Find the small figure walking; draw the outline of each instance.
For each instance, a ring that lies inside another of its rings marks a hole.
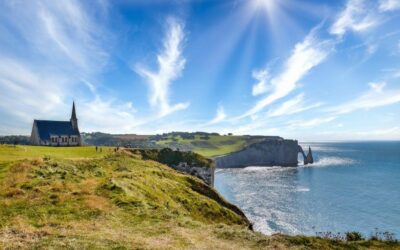
[[[98,151],[98,146],[95,147],[96,151],[97,153]]]

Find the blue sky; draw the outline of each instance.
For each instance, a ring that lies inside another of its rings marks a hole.
[[[69,118],[72,101],[76,102],[81,131],[93,132],[152,134],[171,131],[204,131],[225,133],[275,135],[302,140],[345,140],[400,139],[400,0],[350,0],[336,1],[304,0],[300,1],[284,0],[163,0],[33,1],[3,0],[0,6],[0,134],[30,134],[32,119],[56,119],[65,120]]]

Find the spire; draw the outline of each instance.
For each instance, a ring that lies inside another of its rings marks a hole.
[[[78,120],[76,116],[75,105],[75,104],[73,101],[72,112],[70,122],[71,122],[73,129],[74,129],[78,131]]]
[[[73,100],[72,112],[71,117],[71,122],[73,120],[77,120],[75,108],[75,104]]]

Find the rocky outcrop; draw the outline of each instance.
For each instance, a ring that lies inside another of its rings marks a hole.
[[[209,185],[212,186],[214,185],[214,176],[215,168],[211,167],[200,166],[196,166],[190,165],[185,162],[183,162],[176,165],[171,165],[170,167],[174,168],[176,170],[195,176],[199,178]]]
[[[305,155],[297,140],[289,140],[281,138],[277,138],[273,139],[267,139],[250,145],[239,151],[218,157],[214,159],[217,168],[231,168],[251,166],[298,166],[298,154],[300,151],[303,155],[305,163],[312,163],[313,161],[311,149],[309,151],[308,156]]]
[[[303,156],[304,165],[311,164],[314,162],[312,154],[311,148],[309,145],[309,150],[307,156],[301,147],[300,145],[299,148],[299,154],[300,152]]]
[[[309,150],[307,155],[305,159],[304,160],[304,165],[311,164],[314,162],[312,154],[311,148],[309,145]]]

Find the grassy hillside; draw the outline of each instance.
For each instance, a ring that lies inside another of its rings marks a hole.
[[[6,145],[0,145],[0,162],[8,161],[12,161],[24,159],[44,158],[48,156],[53,158],[66,159],[79,159],[96,158],[100,158],[112,152],[114,148],[108,147],[102,147],[97,153],[94,146],[82,147],[54,147],[34,146],[16,145],[18,146]]]
[[[264,138],[264,136],[252,136],[244,135],[240,136],[228,135],[220,135],[216,133],[194,132],[195,133],[177,132],[173,132],[160,135],[147,135],[125,134],[111,134],[96,132],[94,133],[82,133],[82,138],[85,145],[112,146],[129,146],[135,148],[155,148],[160,149],[164,147],[168,147],[174,149],[179,149],[182,151],[192,151],[200,154],[206,157],[212,157],[222,155],[240,150],[245,146]],[[29,144],[29,136],[0,136],[0,143],[14,144],[21,144],[19,145]],[[40,151],[31,153],[31,156],[41,152]]]
[[[313,237],[293,237],[278,235],[268,237],[251,231],[246,218],[212,189],[197,178],[179,173],[172,169],[155,161],[143,160],[141,154],[121,153],[96,154],[94,148],[71,148],[7,147],[1,146],[0,155],[4,159],[0,163],[0,248],[15,249],[27,248],[32,249],[50,248],[55,249],[225,249],[360,249],[368,247],[378,249],[393,249],[400,246],[394,243],[385,243],[378,241],[365,241],[349,242],[330,240]]]
[[[168,147],[174,149],[178,149],[182,151],[192,151],[207,157],[212,157],[222,155],[242,149],[245,146],[266,137],[263,136],[251,136],[245,135],[241,136],[227,135],[220,135],[216,133],[194,132],[195,133],[179,132],[172,132],[159,135],[116,135],[101,133],[82,133],[82,137],[84,142],[89,145],[100,145],[129,146],[137,148],[156,148],[160,149],[164,147]]]
[[[193,135],[193,138],[185,138],[181,136],[171,134],[173,135],[166,135],[161,139],[157,141],[158,146],[159,145],[171,147],[179,147],[181,145],[185,146],[189,149],[197,153],[207,157],[212,157],[229,153],[240,150],[246,145],[250,144],[256,141],[261,139],[262,137],[249,136],[217,135],[208,135],[204,136],[200,135]]]

